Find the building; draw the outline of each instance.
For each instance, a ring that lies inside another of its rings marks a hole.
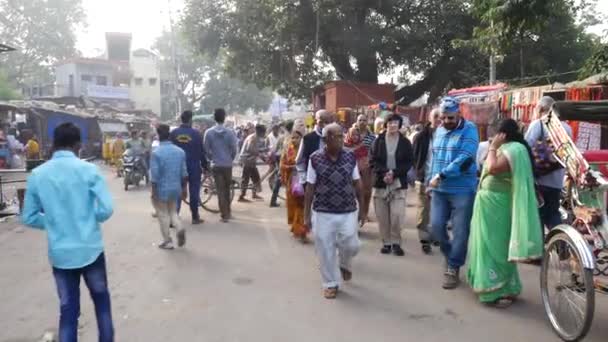
[[[363,106],[367,106],[381,102],[394,103],[394,94],[395,86],[391,84],[374,84],[339,80],[341,81],[330,81],[313,89],[312,101],[314,111],[325,109],[336,113],[339,108],[355,108]]]
[[[136,109],[148,109],[159,115],[161,114],[161,93],[160,70],[158,55],[151,51],[146,49],[138,49],[132,52],[130,62],[131,77],[130,90],[130,98],[134,103]]]

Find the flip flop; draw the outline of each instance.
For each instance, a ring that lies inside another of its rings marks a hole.
[[[338,291],[338,287],[331,287],[333,288],[328,288],[324,289],[324,297],[327,299],[334,299],[337,297]]]

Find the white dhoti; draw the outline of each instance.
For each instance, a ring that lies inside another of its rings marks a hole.
[[[342,279],[340,268],[351,271],[352,267],[352,259],[358,253],[360,246],[360,241],[358,237],[358,211],[342,214],[337,214],[317,212],[313,211],[312,222],[316,252],[320,260],[320,269],[324,288],[329,288],[339,286]]]

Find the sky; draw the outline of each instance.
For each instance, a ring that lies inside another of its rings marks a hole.
[[[78,33],[77,48],[82,51],[85,57],[94,57],[102,54],[105,46],[105,32],[129,32],[133,34],[132,48],[150,48],[156,38],[160,35],[163,30],[169,28],[169,4],[171,4],[171,12],[173,18],[176,22],[180,11],[184,5],[184,0],[83,0],[83,5],[87,15],[88,27]],[[598,11],[608,17],[608,0],[599,0],[598,5]],[[608,23],[590,29],[590,31],[599,34],[608,29]]]
[[[173,19],[177,21],[179,12],[183,7],[184,0],[83,0],[83,6],[87,14],[87,27],[78,32],[77,48],[82,52],[85,57],[94,57],[102,54],[105,47],[105,32],[118,32],[133,33],[132,48],[150,48],[154,41],[164,30],[169,28],[169,4],[171,4],[171,11]]]

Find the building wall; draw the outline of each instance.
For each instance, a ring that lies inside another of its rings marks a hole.
[[[86,63],[68,63],[56,67],[56,76],[57,96],[76,96],[87,95],[89,85],[98,85],[113,86],[113,68],[111,65],[102,63],[98,64]],[[70,86],[70,75],[73,75],[73,90]]]
[[[340,81],[328,82],[324,88],[325,98],[325,109],[334,112],[339,108],[345,107],[354,108],[361,106],[367,106],[381,102],[394,103],[394,85],[384,84],[381,85]],[[314,108],[316,110],[321,108]]]
[[[160,70],[158,57],[154,54],[145,50],[135,50],[131,56],[130,65],[131,71],[130,96],[131,100],[135,103],[136,109],[147,109],[152,110],[156,115],[161,115],[161,89]]]

